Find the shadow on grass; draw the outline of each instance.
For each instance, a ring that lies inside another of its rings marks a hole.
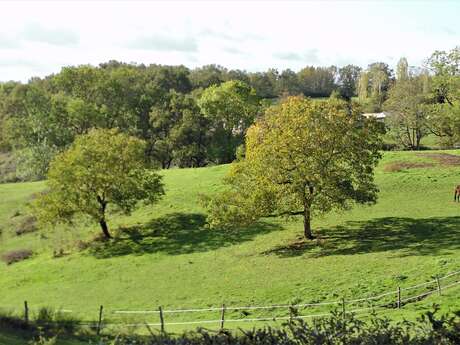
[[[262,254],[274,254],[280,257],[293,257],[306,254],[310,257],[317,257],[335,255],[350,255],[374,252],[395,251],[396,256],[449,254],[451,251],[460,249],[460,217],[426,218],[420,219],[393,217],[386,217],[363,221],[355,221],[347,222],[344,226],[340,226],[329,229],[321,229],[317,230],[318,239],[313,241],[307,241],[301,240],[274,248]]]
[[[206,228],[206,217],[202,214],[173,213],[152,220],[146,224],[139,226],[134,226],[121,229],[121,233],[119,237],[109,241],[93,243],[90,248],[89,253],[98,258],[106,258],[131,254],[140,255],[148,253],[166,253],[172,255],[209,251],[222,247],[240,243],[251,240],[257,235],[263,234],[280,228],[277,226],[262,222],[257,223],[250,227],[243,229],[227,231]]]

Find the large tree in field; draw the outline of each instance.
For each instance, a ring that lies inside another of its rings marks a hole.
[[[144,157],[145,144],[142,140],[122,134],[115,130],[94,129],[85,135],[78,136],[75,141],[68,150],[58,155],[52,162],[49,169],[47,185],[49,192],[37,199],[34,209],[38,219],[46,223],[68,222],[78,214],[88,216],[100,224],[103,235],[107,238],[111,238],[107,222],[107,214],[110,207],[128,214],[135,209],[139,201],[153,203],[159,199],[164,192],[160,175],[146,167]]]
[[[304,224],[304,234],[307,239],[314,238],[311,226],[311,221],[314,214],[325,213],[335,209],[348,209],[353,202],[362,203],[374,203],[377,197],[377,188],[374,182],[373,171],[380,157],[379,148],[381,144],[379,125],[373,120],[365,119],[354,105],[335,99],[324,101],[314,101],[297,97],[290,97],[280,104],[269,108],[264,117],[259,119],[248,131],[246,138],[246,154],[244,160],[234,163],[226,180],[228,189],[219,195],[204,200],[208,210],[208,222],[214,227],[250,224],[261,217],[271,215],[287,215],[302,214]]]

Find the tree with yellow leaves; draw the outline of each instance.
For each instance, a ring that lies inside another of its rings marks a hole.
[[[323,214],[335,209],[347,209],[354,203],[371,204],[376,202],[378,189],[374,182],[374,169],[381,156],[379,152],[381,127],[374,120],[364,118],[355,105],[340,100],[316,101],[299,97],[289,97],[283,102],[268,109],[264,117],[260,118],[248,131],[246,138],[246,150],[244,159],[233,164],[229,175],[225,181],[228,189],[213,197],[205,198],[205,205],[208,211],[208,220],[211,227],[245,226],[264,216],[296,215],[303,215],[304,234],[307,239],[314,239],[311,224],[312,217],[316,214]]]

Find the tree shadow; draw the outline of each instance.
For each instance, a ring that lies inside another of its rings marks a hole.
[[[173,213],[154,219],[143,225],[118,229],[122,233],[112,240],[92,243],[88,252],[96,258],[106,258],[133,254],[140,255],[151,253],[165,253],[171,255],[187,254],[197,252],[203,252],[248,241],[261,234],[268,233],[280,227],[263,222],[259,222],[248,228],[227,231],[218,229],[210,229],[206,227],[206,218],[203,214]]]
[[[444,217],[419,219],[395,217],[386,217],[363,221],[349,221],[343,226],[339,226],[329,229],[321,229],[317,230],[318,238],[312,241],[299,240],[285,245],[278,246],[262,254],[274,254],[280,257],[293,257],[306,254],[310,257],[318,257],[336,255],[350,255],[374,252],[395,251],[394,255],[402,257],[413,255],[447,255],[460,248],[460,217]]]

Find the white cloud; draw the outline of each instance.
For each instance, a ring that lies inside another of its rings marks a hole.
[[[44,43],[52,45],[61,46],[77,45],[79,41],[78,35],[74,32],[68,29],[62,28],[46,28],[37,23],[28,23],[24,29],[19,36],[22,40],[33,42]]]
[[[0,35],[0,49],[15,49],[20,47],[21,46],[20,42],[16,39],[12,37],[5,35]]]
[[[175,51],[180,52],[196,52],[198,49],[198,45],[196,40],[192,37],[177,37],[165,35],[161,35],[155,34],[156,35],[138,37],[132,40],[126,44],[126,47],[134,49],[161,51],[171,52]]]

